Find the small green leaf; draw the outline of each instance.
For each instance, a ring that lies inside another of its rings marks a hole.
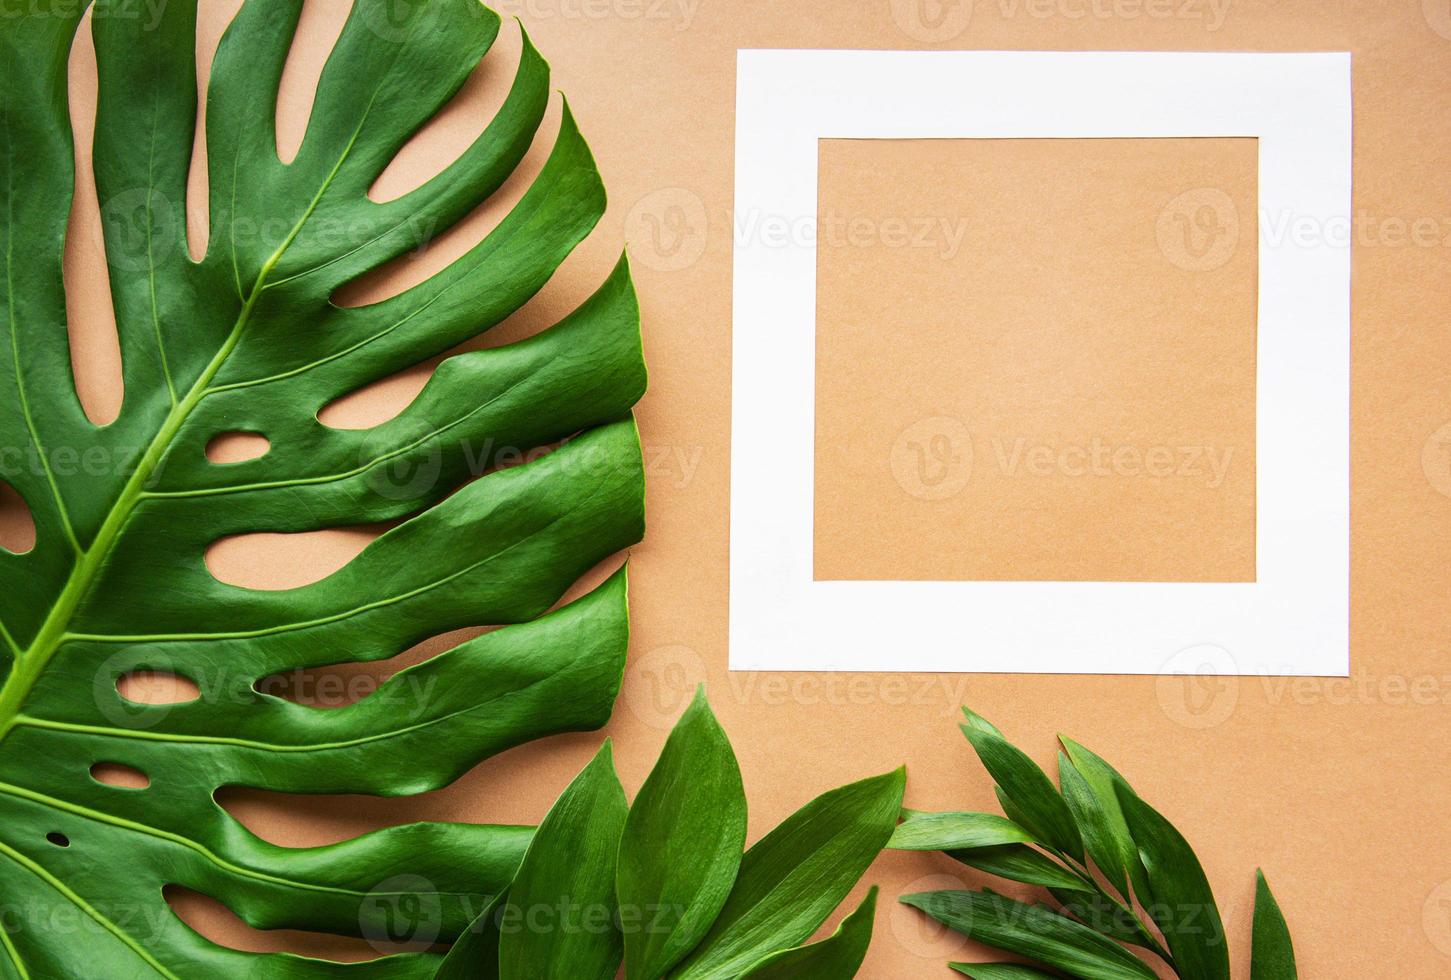
[[[1081,924],[1042,907],[1032,906],[989,893],[962,891],[945,891],[904,896],[901,901],[922,911],[948,927],[989,946],[1023,956],[1085,980],[1157,980],[1155,973],[1141,960],[1110,939]]]
[[[1007,741],[984,721],[970,714],[969,723],[960,726],[987,770],[1016,809],[1016,814],[1009,813],[1044,843],[1081,860],[1084,855],[1082,839],[1066,803],[1042,769],[1024,753]]]
[[[485,909],[457,939],[435,973],[433,980],[499,980],[500,911],[506,899],[506,893],[501,893],[488,903]]]
[[[1092,834],[1085,828],[1085,834],[1093,860],[1126,899],[1130,895],[1123,885],[1130,883],[1143,896],[1147,896],[1147,885],[1137,848],[1123,815],[1115,788],[1117,784],[1129,785],[1116,769],[1100,757],[1067,737],[1059,737],[1073,768],[1087,785],[1097,806],[1092,808],[1096,830]],[[1066,782],[1064,792],[1066,798],[1070,791]],[[1079,799],[1080,806],[1087,806],[1087,801]],[[1068,798],[1072,810],[1074,799]]]
[[[772,954],[742,975],[742,980],[849,980],[856,975],[866,955],[871,938],[878,890],[874,886],[859,907],[847,917],[830,937],[819,942]]]
[[[1017,805],[1007,795],[1000,786],[994,785],[995,796],[1008,819],[1027,829],[1030,821]]]
[[[1092,788],[1087,781],[1074,767],[1066,755],[1059,752],[1059,782],[1062,794],[1083,837],[1087,853],[1120,895],[1128,897],[1130,893],[1123,855],[1120,851],[1120,840],[1116,835],[1109,815],[1105,812]]]
[[[805,942],[844,898],[890,839],[900,809],[906,770],[900,769],[830,791],[804,806],[746,852],[730,898],[706,937],[672,976],[682,980],[723,980],[734,977],[770,953]]]
[[[1287,924],[1262,872],[1257,872],[1256,896],[1253,926],[1253,944],[1251,980],[1297,980],[1297,971],[1293,947]]]
[[[1119,802],[1138,849],[1147,876],[1150,895],[1144,905],[1163,934],[1181,974],[1199,980],[1228,980],[1230,975],[1227,945],[1223,925],[1207,878],[1189,843],[1166,819],[1136,795],[1123,782],[1117,786]]]
[[[617,875],[617,891],[624,929],[626,976],[632,980],[656,980],[696,947],[727,900],[741,862],[746,832],[746,803],[738,764],[729,742],[700,690],[670,735],[655,766],[642,787],[624,826]]]
[[[502,976],[535,980],[614,980],[621,960],[623,943],[616,927],[614,894],[616,859],[629,806],[613,767],[611,745],[607,739],[597,755],[566,789],[547,814],[529,846],[500,916],[500,964]]]
[[[949,963],[951,968],[975,980],[1045,980],[1058,980],[1058,975],[1034,968],[1017,964],[957,963]]]
[[[936,813],[908,810],[903,810],[903,822],[898,825],[888,845],[891,849],[914,850],[949,850],[984,847],[1012,843],[1027,843],[1033,840],[1032,835],[1010,820],[991,814],[971,812],[950,812]]]
[[[949,856],[962,863],[997,876],[1024,883],[1064,889],[1083,889],[1088,886],[1063,866],[1031,847],[1019,843],[989,847],[948,851]]]

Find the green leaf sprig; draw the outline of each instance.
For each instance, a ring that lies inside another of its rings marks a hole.
[[[789,977],[816,980],[848,980],[858,972],[871,938],[876,889],[823,941],[806,943],[851,890],[891,837],[903,795],[906,773],[901,769],[829,791],[806,805],[744,852],[746,805],[736,756],[701,691],[674,728],[656,764],[629,810],[611,764],[609,743],[564,792],[534,836],[516,879],[503,897],[483,913],[445,959],[437,980],[613,980],[622,961],[626,980],[772,980]]]
[[[961,863],[1013,881],[1045,888],[1054,903],[1022,903],[987,890],[930,892],[905,896],[900,900],[976,941],[1023,958],[1027,963],[952,963],[954,969],[977,980],[1026,980],[1067,976],[1084,980],[1153,980],[1159,975],[1149,964],[1156,958],[1184,980],[1230,980],[1227,937],[1209,882],[1191,846],[1167,819],[1140,798],[1116,768],[1074,741],[1060,735],[1059,786],[986,719],[966,708],[962,730],[993,779],[1006,816],[971,812],[933,813],[905,810],[888,847],[906,850],[942,850]],[[1297,974],[1289,930],[1262,873],[1258,874],[1251,980],[1295,980]]]

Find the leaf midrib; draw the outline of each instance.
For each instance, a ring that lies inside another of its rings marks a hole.
[[[195,408],[211,392],[208,388],[237,346],[268,285],[270,275],[310,219],[352,151],[372,108],[371,99],[349,140],[302,215],[262,266],[227,338],[183,398],[170,411],[107,514],[90,545],[81,550],[66,583],[29,646],[16,658],[0,692],[0,744],[14,727],[21,708],[51,658],[69,638],[69,622],[94,583],[152,475]],[[7,279],[13,276],[13,237],[7,241]],[[18,328],[12,315],[10,319],[12,349],[16,346]],[[7,100],[7,152],[14,153],[8,135],[9,124]]]

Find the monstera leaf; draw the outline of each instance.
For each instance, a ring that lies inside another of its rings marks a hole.
[[[330,302],[338,287],[421,244],[417,228],[446,229],[500,187],[529,147],[549,100],[547,65],[527,43],[505,105],[465,154],[417,190],[385,204],[369,199],[370,186],[406,141],[455,93],[495,39],[500,20],[471,0],[358,0],[323,73],[305,140],[292,163],[280,162],[274,140],[277,91],[303,0],[247,0],[221,42],[206,94],[210,232],[202,261],[190,258],[183,215],[196,118],[195,1],[152,5],[144,18],[112,3],[93,19],[100,80],[94,161],[123,366],[125,404],[112,424],[92,425],[76,397],[68,349],[61,259],[74,178],[64,73],[83,5],[74,0],[33,0],[0,21],[0,337],[0,438],[5,480],[25,500],[37,530],[33,550],[0,554],[0,901],[0,975],[10,977],[429,976],[439,957],[412,953],[352,966],[282,955],[248,955],[207,942],[171,913],[162,890],[172,884],[218,898],[254,928],[298,928],[386,939],[407,915],[409,939],[445,942],[459,934],[513,876],[531,836],[527,828],[429,824],[395,827],[332,846],[288,850],[258,839],[214,801],[226,785],[301,793],[415,794],[444,786],[482,758],[532,738],[604,724],[619,686],[627,631],[623,572],[576,602],[549,611],[583,572],[642,536],[642,466],[630,409],[645,387],[636,302],[623,263],[584,306],[554,327],[515,345],[449,356],[400,416],[369,431],[337,431],[318,422],[319,409],[360,386],[452,349],[502,320],[535,293],[601,216],[605,196],[590,154],[567,110],[546,167],[499,227],[447,270],[391,299],[351,309]],[[259,592],[218,582],[206,569],[203,551],[222,536],[393,521],[393,525],[336,574],[298,589]],[[480,623],[502,627],[397,675],[357,704],[327,711],[263,693],[258,683],[283,671],[389,658],[433,634]],[[188,704],[142,705],[121,697],[117,682],[146,669],[188,677],[202,693]],[[270,449],[250,462],[209,461],[209,442],[228,431],[263,435]],[[556,447],[526,465],[495,468],[489,447]],[[126,789],[94,778],[97,763],[138,769],[150,785]]]

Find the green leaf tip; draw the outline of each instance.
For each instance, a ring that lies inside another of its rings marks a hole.
[[[774,952],[804,943],[848,894],[889,840],[901,808],[906,772],[901,768],[828,791],[796,811],[746,852],[729,899],[704,939],[672,976],[673,980],[707,980],[738,975]]]
[[[630,916],[633,927],[625,932],[625,970],[630,980],[656,980],[680,962],[699,942],[719,914],[730,893],[741,862],[747,827],[746,801],[738,764],[729,740],[710,709],[702,684],[668,737],[659,758],[637,796],[622,835],[616,883],[622,914]],[[659,910],[670,910],[669,923],[659,922]]]
[[[960,726],[966,735],[969,728],[988,733],[1005,739],[1003,733],[994,725],[982,716],[965,705],[961,709],[966,719],[966,724]]]
[[[1165,938],[1177,966],[1190,975],[1207,980],[1229,980],[1229,956],[1224,927],[1207,877],[1189,842],[1168,820],[1120,781],[1116,786],[1117,797],[1143,864],[1151,901],[1145,905]]]
[[[1080,860],[1084,857],[1083,840],[1067,804],[1050,779],[1030,757],[1008,741],[992,726],[971,721],[978,717],[968,711],[970,723],[960,726],[984,766],[997,784],[1008,817],[1033,833],[1038,841]]]
[[[1287,923],[1262,870],[1256,870],[1256,892],[1252,932],[1251,980],[1297,980],[1298,975],[1292,940]]]

